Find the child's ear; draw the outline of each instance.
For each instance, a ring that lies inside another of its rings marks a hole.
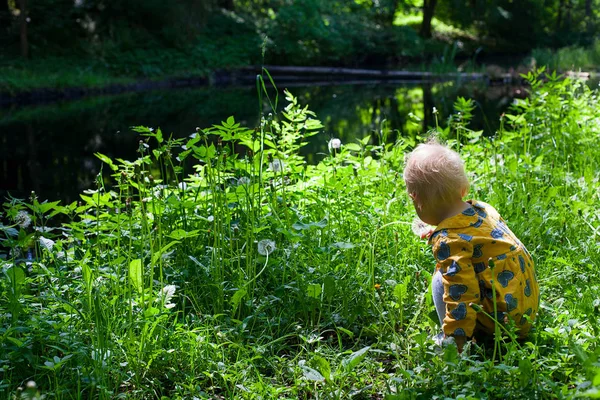
[[[463,198],[467,195],[468,191],[468,187],[464,187],[461,191],[461,198]]]

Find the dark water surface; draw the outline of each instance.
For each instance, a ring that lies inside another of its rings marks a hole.
[[[129,128],[136,125],[160,127],[165,134],[181,137],[194,133],[196,127],[208,127],[233,115],[237,121],[250,127],[256,126],[259,107],[255,88],[198,88],[160,91],[91,98],[40,106],[0,108],[0,196],[3,201],[7,194],[26,199],[31,191],[35,191],[40,200],[61,200],[67,203],[79,199],[79,195],[84,189],[95,188],[94,180],[100,169],[101,163],[93,154],[99,152],[114,158],[135,159],[139,136]],[[472,127],[492,134],[498,126],[498,118],[516,97],[524,97],[524,89],[512,86],[487,86],[483,81],[460,84],[456,82],[434,83],[416,83],[364,82],[357,84],[324,85],[287,88],[314,112],[326,127],[303,149],[308,161],[314,163],[322,157],[319,153],[326,151],[329,139],[336,137],[347,142],[370,135],[380,127],[384,120],[401,135],[419,133],[435,124],[431,111],[435,106],[439,111],[440,124],[444,125],[458,96],[473,98],[478,104]],[[279,95],[280,109],[285,103],[283,95]]]

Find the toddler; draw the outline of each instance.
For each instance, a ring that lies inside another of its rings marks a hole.
[[[467,338],[493,336],[496,323],[482,312],[477,312],[470,304],[477,304],[489,315],[494,315],[492,284],[494,286],[497,309],[496,321],[503,323],[513,320],[521,338],[526,336],[536,315],[539,304],[539,290],[534,271],[534,264],[528,251],[509,228],[496,210],[488,204],[476,200],[462,201],[470,188],[461,158],[457,153],[435,141],[420,145],[408,156],[404,173],[406,186],[419,218],[426,223],[436,227],[430,235],[429,240],[437,265],[432,281],[433,298],[444,336],[453,336],[460,352]]]

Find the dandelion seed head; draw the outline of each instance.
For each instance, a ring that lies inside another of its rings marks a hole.
[[[328,146],[330,150],[333,149],[340,149],[342,144],[340,139],[336,138],[334,138],[330,140]]]
[[[273,161],[269,163],[269,165],[270,169],[274,172],[279,172],[283,170],[284,169],[284,165],[283,161],[278,159],[274,159]]]
[[[259,254],[266,256],[272,253],[276,248],[276,243],[273,241],[268,239],[264,239],[258,242],[258,250]]]
[[[412,228],[413,233],[421,238],[424,238],[433,231],[433,227],[427,224],[421,220],[418,217],[413,220],[411,228]]]
[[[20,227],[24,229],[30,226],[31,222],[31,218],[27,212],[23,211],[19,211],[15,217],[14,220]]]

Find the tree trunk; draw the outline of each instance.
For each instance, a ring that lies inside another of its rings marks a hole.
[[[431,24],[437,0],[424,0],[423,9],[423,18],[420,33],[421,37],[426,38],[431,38],[432,34]]]
[[[391,2],[391,6],[389,10],[389,15],[388,13],[385,23],[386,21],[387,26],[393,26],[395,19],[395,15],[399,5],[399,0],[392,0]]]
[[[564,7],[565,0],[560,0],[559,5],[557,18],[556,31],[559,32],[561,28],[562,24],[563,9]]]
[[[20,35],[21,53],[22,57],[27,58],[29,57],[29,48],[28,43],[27,24],[28,26],[27,17],[27,4],[26,0],[19,0],[19,4],[20,14],[19,18],[20,22]]]
[[[586,26],[588,34],[592,32],[593,26],[592,4],[592,0],[585,0],[585,5],[586,25]]]
[[[8,5],[8,1],[6,0],[0,0],[0,35],[2,35],[6,34],[9,28],[11,17],[10,11]],[[0,41],[4,40],[2,39],[4,38],[0,37]]]

